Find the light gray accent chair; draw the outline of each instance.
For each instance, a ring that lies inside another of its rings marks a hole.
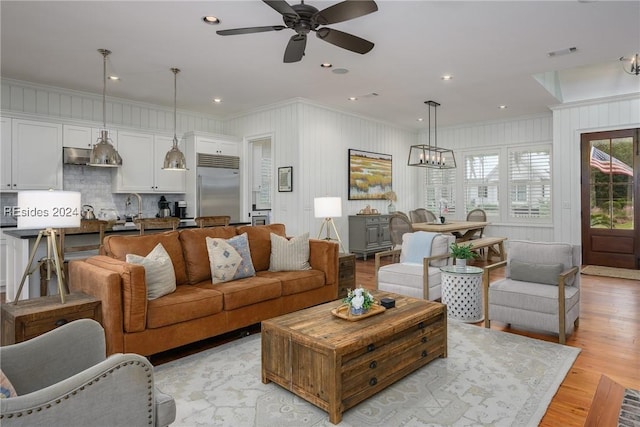
[[[491,320],[534,331],[544,331],[558,334],[560,343],[565,344],[566,338],[579,323],[580,305],[580,279],[579,268],[581,264],[581,247],[565,243],[510,240],[507,244],[507,260],[487,266],[483,276],[485,327],[489,328]],[[497,268],[505,266],[504,278],[491,282],[491,272]]]
[[[147,359],[137,354],[115,354],[105,359],[106,350],[104,330],[98,322],[90,319],[81,319],[69,323],[30,340],[0,348],[0,367],[15,389],[18,396],[0,399],[0,423],[1,427],[20,426],[84,426],[167,426],[175,420],[176,408],[174,398],[155,389],[153,367]]]
[[[425,232],[404,233],[401,248],[375,253],[375,268],[377,289],[399,294],[427,300],[441,300],[441,274],[440,267],[453,263],[448,246],[455,241],[455,237],[449,234],[430,233],[436,234],[431,243],[430,255],[426,256],[410,252],[415,250],[411,242],[416,234]]]

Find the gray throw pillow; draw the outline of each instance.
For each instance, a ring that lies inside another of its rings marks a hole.
[[[514,259],[510,261],[510,276],[512,280],[516,280],[537,283],[541,283],[553,285],[558,285],[558,275],[563,272],[564,267],[562,263],[546,264],[540,264],[524,262]]]

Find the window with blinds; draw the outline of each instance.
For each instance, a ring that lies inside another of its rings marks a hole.
[[[508,165],[509,219],[550,219],[551,215],[551,145],[532,148],[509,148],[508,153]]]
[[[456,196],[455,192],[456,180],[455,169],[427,169],[426,177],[425,194],[426,208],[438,216],[441,214],[441,207],[447,211],[442,214],[450,215],[454,215],[456,211]]]
[[[463,157],[463,171],[464,181],[463,185],[464,193],[465,214],[474,209],[479,208],[484,210],[488,217],[499,217],[499,152],[492,153],[472,154],[465,154]]]

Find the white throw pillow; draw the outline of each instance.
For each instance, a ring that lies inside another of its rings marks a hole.
[[[176,290],[176,280],[175,273],[171,259],[169,255],[160,242],[146,257],[133,254],[127,254],[125,260],[129,263],[142,265],[145,269],[145,273],[147,289],[147,299],[152,300],[173,292]]]
[[[270,235],[271,245],[270,266],[268,271],[288,271],[307,270],[311,269],[309,262],[309,256],[310,252],[309,245],[309,233],[305,233],[299,236],[290,239],[271,233]]]

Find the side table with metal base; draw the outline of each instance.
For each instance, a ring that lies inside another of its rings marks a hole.
[[[440,268],[442,275],[441,282],[442,294],[441,302],[447,305],[447,311],[448,317],[468,323],[474,323],[484,320],[482,305],[482,279],[483,269],[478,267],[469,266],[463,267],[458,267],[454,265],[449,265]]]

